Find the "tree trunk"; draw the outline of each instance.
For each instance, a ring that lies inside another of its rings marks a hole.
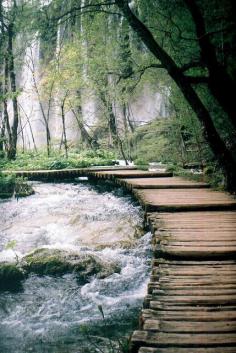
[[[236,130],[236,119],[235,100],[233,92],[236,92],[236,87],[235,83],[231,78],[224,67],[218,62],[215,47],[211,42],[205,26],[205,22],[200,10],[199,6],[197,5],[195,0],[184,0],[190,12],[194,22],[199,45],[200,47],[202,60],[208,69],[209,73],[209,81],[208,86],[212,94],[226,113],[227,113],[230,120]]]
[[[61,116],[62,120],[63,136],[63,143],[64,145],[66,158],[68,158],[68,150],[67,137],[66,133],[65,118],[65,113],[64,109],[65,103],[65,99],[63,99],[63,101],[61,105]]]
[[[92,148],[99,148],[99,145],[97,141],[90,136],[90,135],[84,126],[83,122],[81,118],[82,113],[81,112],[81,106],[77,107],[78,115],[75,110],[75,109],[71,107],[71,110],[76,119],[76,120],[78,124],[79,129],[81,133],[82,140],[89,146]]]
[[[133,13],[130,9],[126,0],[115,0],[115,2],[126,18],[130,25],[154,56],[159,60],[172,78],[176,83],[182,92],[185,98],[197,116],[204,128],[204,135],[215,156],[225,173],[227,181],[227,186],[229,190],[236,190],[236,163],[232,154],[227,148],[217,131],[212,121],[210,114],[189,82],[173,60],[162,47],[158,44],[149,30]]]
[[[13,96],[12,100],[13,108],[13,123],[11,129],[11,136],[9,148],[8,153],[8,158],[11,159],[15,159],[16,155],[17,146],[18,126],[19,122],[18,107],[16,93],[16,80],[14,64],[13,43],[13,24],[10,23],[8,26],[8,49],[9,63],[8,61],[9,67],[9,71],[11,90]]]

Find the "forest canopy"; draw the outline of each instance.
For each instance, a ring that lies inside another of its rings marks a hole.
[[[6,1],[0,0],[0,49],[2,54],[0,60],[0,146],[2,159],[14,160],[20,151],[32,150],[36,153],[42,148],[46,148],[48,157],[59,149],[67,158],[72,150],[109,150],[126,160],[131,159],[145,163],[156,160],[182,166],[193,162],[204,166],[213,165],[223,172],[225,183],[229,190],[235,190],[236,171],[235,138],[236,123],[234,101],[236,71],[235,56],[235,3],[229,0],[132,0],[100,1],[96,0]],[[157,100],[158,93],[160,108],[153,111],[153,117],[138,118],[135,109],[142,96],[144,106]],[[75,123],[71,133],[68,127],[69,120]],[[35,91],[33,95],[27,94],[27,90]]]

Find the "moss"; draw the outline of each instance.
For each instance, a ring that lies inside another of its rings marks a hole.
[[[64,261],[60,255],[60,251],[50,251],[46,249],[38,249],[33,253],[24,257],[25,264],[22,265],[26,271],[30,273],[35,273],[39,275],[62,275],[72,271],[73,269],[71,265]]]
[[[1,263],[0,266],[0,291],[17,291],[21,289],[22,287],[22,280],[24,280],[25,276],[24,272],[15,264],[5,263]]]
[[[0,173],[0,198],[8,198],[12,197],[15,193],[16,198],[29,196],[34,193],[34,191],[31,185],[27,183],[27,181],[25,178],[19,177],[16,178],[15,175],[11,175],[3,174]]]
[[[28,183],[27,182],[25,178],[16,178],[15,191],[16,197],[26,197],[31,195],[34,194],[34,191],[31,185]]]
[[[14,192],[15,188],[15,183],[16,179],[14,175],[4,175],[0,173],[0,198],[8,198],[12,196]]]
[[[68,273],[73,273],[77,276],[77,281],[81,284],[87,283],[92,276],[97,276],[97,278],[104,278],[110,275],[115,272],[120,272],[120,268],[117,264],[101,260],[99,257],[91,254],[86,254],[70,253],[62,250],[52,249],[38,249],[23,258],[22,266],[27,273],[35,273],[41,276],[46,275],[50,275],[55,276],[62,275]]]

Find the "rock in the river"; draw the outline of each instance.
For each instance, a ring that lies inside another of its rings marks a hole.
[[[105,261],[93,254],[81,253],[74,253],[67,251],[56,249],[51,249],[41,248],[25,256],[22,260],[22,265],[25,271],[29,273],[35,273],[39,275],[62,275],[68,273],[75,273],[77,277],[78,282],[82,284],[88,282],[91,276],[95,276],[98,278],[104,278],[110,275],[115,272],[120,272],[120,267],[115,263]]]
[[[15,264],[5,262],[1,262],[3,263],[0,263],[0,291],[16,291],[21,289],[21,284],[22,280],[26,277],[22,269],[20,268]]]

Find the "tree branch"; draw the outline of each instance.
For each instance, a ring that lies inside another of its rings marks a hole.
[[[72,15],[70,14],[80,11],[82,11],[84,14],[83,10],[85,9],[89,9],[93,8],[93,12],[105,12],[105,10],[99,9],[97,8],[99,7],[106,6],[110,6],[115,5],[115,2],[100,2],[102,3],[94,4],[90,4],[82,6],[75,6],[73,7],[69,10],[65,12],[61,15],[53,18],[54,21],[58,21],[62,19],[68,15]],[[119,15],[121,14],[117,13],[115,14]],[[88,12],[87,10],[86,12]]]
[[[193,61],[188,63],[187,63],[183,65],[180,69],[183,73],[184,72],[192,68],[197,68],[195,67],[203,68],[205,67],[204,63],[200,61]]]
[[[108,74],[111,74],[119,76],[117,83],[118,84],[122,79],[124,80],[134,76],[137,74],[140,74],[141,77],[145,72],[147,70],[153,68],[162,68],[163,70],[164,66],[161,64],[150,64],[150,65],[140,68],[139,70],[130,72],[129,74],[123,75],[119,73],[115,72],[108,72]]]

